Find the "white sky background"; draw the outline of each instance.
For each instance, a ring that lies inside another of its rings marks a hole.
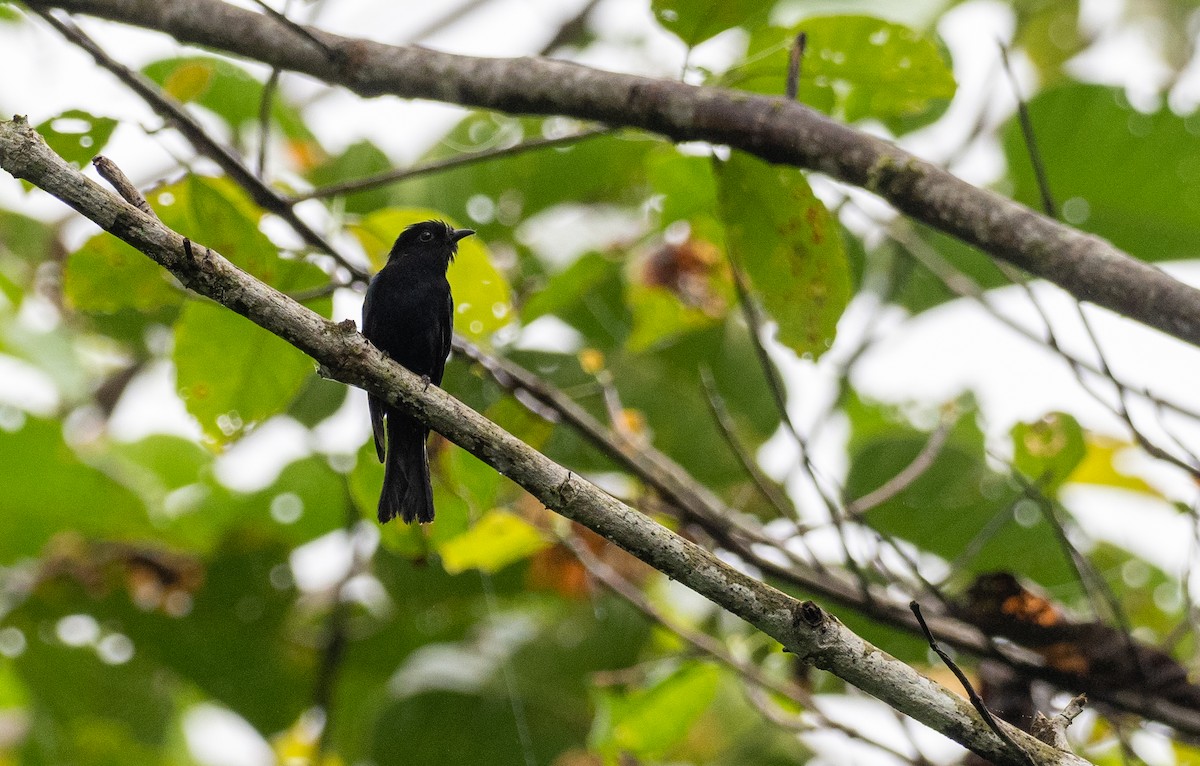
[[[996,449],[1005,453],[1011,425],[1060,409],[1075,414],[1088,429],[1128,439],[1122,424],[1082,392],[1068,367],[1044,348],[1016,335],[970,301],[956,301],[911,319],[893,310],[875,331],[884,337],[863,359],[854,381],[861,394],[886,401],[934,406],[970,389],[978,396],[986,431]],[[0,26],[0,71],[24,73],[0,81],[0,115],[27,114],[34,124],[65,109],[78,108],[124,120],[105,151],[137,182],[149,182],[175,169],[173,156],[192,157],[190,147],[170,130],[150,137],[139,126],[156,127],[160,120],[114,78],[40,22]],[[996,77],[997,39],[1011,36],[1012,18],[1004,3],[975,0],[947,14],[939,29],[952,52],[960,92],[946,119],[903,143],[919,155],[936,161],[970,129],[981,103],[987,101],[996,122],[1008,118],[1014,101],[1005,80]],[[368,100],[337,90],[324,94],[305,117],[331,153],[365,137],[377,143],[399,166],[412,162],[463,114],[457,108],[386,97]],[[312,451],[343,452],[357,448],[369,432],[364,397],[355,394],[339,414],[311,436],[286,417],[271,420],[226,453],[219,463],[219,476],[230,485],[248,489],[269,485],[285,464]],[[1067,499],[1073,511],[1091,534],[1118,543],[1172,572],[1182,572],[1190,551],[1192,532],[1187,520],[1166,504],[1082,489]],[[514,56],[536,51],[583,0],[491,0],[479,11],[420,42],[431,47],[470,55]],[[1200,380],[1200,351],[1099,309],[1088,308],[1111,365],[1121,377],[1183,402],[1200,402],[1194,381]],[[604,0],[592,18],[605,42],[584,53],[582,61],[602,68],[668,77],[678,76],[686,50],[673,36],[658,30],[644,1]],[[1146,30],[1116,28],[1123,0],[1084,0],[1086,22],[1104,41],[1073,63],[1077,74],[1087,80],[1127,86],[1134,104],[1153,107],[1147,96],[1166,74]],[[399,44],[458,4],[342,0],[325,4],[317,23],[330,30]],[[132,384],[110,424],[116,438],[134,439],[158,430],[197,436],[198,432],[173,391],[173,371],[159,363]],[[859,336],[872,309],[869,299],[857,301],[844,317],[835,349],[816,366],[776,348],[798,424],[809,423],[832,393],[830,369]],[[135,68],[181,50],[169,37],[83,18],[82,24],[108,51]],[[37,413],[49,413],[57,403],[45,379],[22,364],[0,357],[0,401]],[[1053,318],[1062,344],[1094,360],[1069,300],[1057,288],[1039,283],[1034,290]],[[54,221],[69,216],[65,207],[41,192],[25,195],[15,181],[0,179],[0,206]],[[988,184],[1004,170],[998,147],[982,145],[954,169],[973,183]],[[829,10],[869,8],[902,21],[922,20],[936,2],[878,3],[847,1],[823,3]],[[991,292],[996,309],[1040,333],[1038,317],[1019,287]],[[1188,502],[1196,488],[1180,474],[1134,456],[1129,464]],[[844,475],[843,428],[835,424],[813,449],[828,475]],[[739,48],[736,32],[707,43],[692,53],[692,64],[721,66]],[[782,435],[765,445],[760,458],[777,476],[786,476],[797,455]],[[613,224],[563,243],[568,227],[551,219],[545,225],[562,248],[576,250],[621,233]],[[282,81],[287,95],[304,101],[328,89],[292,74]],[[1171,103],[1191,105],[1200,99],[1195,71],[1183,80]],[[361,297],[343,291],[335,301],[336,318],[358,318]],[[53,311],[34,303],[21,316],[33,327],[54,323]],[[1167,268],[1184,281],[1200,284],[1200,267]],[[75,245],[95,229],[81,222],[69,231]],[[1034,90],[1029,69],[1016,61],[1025,92]],[[524,231],[535,248],[551,239],[546,232]],[[1200,430],[1179,429],[1190,445],[1200,448]],[[523,344],[561,342],[542,331]],[[798,477],[789,482],[802,498],[812,493]],[[219,716],[204,714],[205,726],[219,726]],[[1142,418],[1148,432],[1157,433],[1152,416]],[[879,762],[873,753],[863,763]]]

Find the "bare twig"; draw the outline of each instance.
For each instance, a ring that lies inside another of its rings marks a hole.
[[[1084,693],[1073,698],[1062,711],[1051,718],[1047,718],[1041,712],[1037,712],[1031,726],[1031,734],[1046,743],[1060,750],[1069,750],[1070,746],[1066,735],[1066,731],[1072,723],[1083,711],[1087,702],[1087,697]]]
[[[935,463],[957,420],[956,410],[953,417],[944,417],[942,421],[932,433],[920,451],[907,466],[878,488],[846,504],[845,514],[849,518],[854,519],[886,502],[902,492],[923,475]]]
[[[574,144],[596,136],[613,133],[616,129],[607,127],[597,127],[564,136],[533,139],[518,143],[512,146],[458,155],[447,159],[433,161],[412,167],[387,171],[363,178],[333,184],[292,196],[289,200],[292,204],[309,199],[333,197],[355,192],[368,190],[460,167],[540,149]]]
[[[711,371],[706,367],[701,370],[701,380],[709,409],[727,444],[762,497],[774,508],[781,518],[795,518],[797,514],[794,506],[771,479],[763,473],[757,462],[737,435],[732,418],[720,393],[717,389]]]
[[[983,724],[978,714],[959,698],[863,640],[811,601],[803,603],[723,562],[717,556],[660,525],[540,453],[435,386],[430,386],[372,346],[352,325],[328,321],[242,271],[211,249],[192,248],[189,241],[91,181],[55,154],[25,119],[0,122],[0,168],[49,192],[169,270],[190,289],[224,305],[285,340],[316,360],[326,376],[360,388],[406,411],[523,487],[554,511],[589,528],[782,643],[785,648],[962,743],[1003,766],[1024,764],[1010,747]],[[1084,764],[1084,760],[1052,749],[1023,733],[1022,743],[1047,764]]]
[[[263,208],[281,217],[312,247],[331,256],[357,280],[365,281],[369,274],[336,251],[334,247],[296,214],[288,201],[260,180],[234,153],[211,138],[199,123],[191,117],[179,103],[161,91],[147,78],[114,60],[90,38],[71,22],[58,19],[47,10],[30,7],[68,40],[89,53],[98,64],[110,71],[188,139],[196,150],[215,162]]]
[[[92,163],[99,175],[103,178],[127,201],[143,212],[153,217],[158,217],[146,199],[132,182],[114,162],[101,154],[93,158]]]
[[[910,607],[921,627],[930,647],[946,665],[957,678],[967,694],[970,701],[990,729],[1016,753],[1020,754],[1022,760],[1030,766],[1036,766],[1034,759],[1025,749],[1017,744],[1010,734],[1003,729],[991,713],[965,674],[940,646],[926,624],[918,602],[912,601]]]
[[[293,21],[284,13],[277,10],[262,0],[252,0],[269,16],[320,50],[328,58],[335,61],[338,57],[338,52],[313,34],[305,27]]]
[[[265,180],[267,156],[271,133],[271,114],[274,95],[277,88],[282,70],[273,68],[263,88],[259,109],[259,139],[257,155],[256,174],[259,178]]]
[[[599,4],[600,0],[588,0],[578,12],[560,24],[554,35],[543,45],[539,52],[540,56],[548,56],[564,45],[568,45],[586,34],[588,19]]]
[[[1002,40],[997,40],[1004,68],[1017,103],[1018,120],[1041,196],[1043,211],[1051,218],[1057,218],[1057,211],[1053,196],[1050,193],[1048,179],[1040,152],[1036,148],[1036,140],[1027,104],[1021,93],[1009,59],[1009,50]]]
[[[807,42],[806,32],[801,31],[796,36],[792,44],[789,48],[789,55],[787,75],[785,90],[785,97],[789,100],[796,100],[798,96],[802,62]]]

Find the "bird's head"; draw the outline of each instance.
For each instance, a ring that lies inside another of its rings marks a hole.
[[[472,229],[456,229],[443,221],[430,220],[413,224],[405,228],[397,239],[389,255],[389,262],[398,258],[408,261],[436,264],[447,266],[455,258],[460,240],[475,233]]]

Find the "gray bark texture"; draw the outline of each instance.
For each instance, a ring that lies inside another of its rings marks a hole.
[[[674,533],[557,464],[435,386],[430,386],[379,352],[349,322],[333,323],[242,271],[219,254],[168,229],[157,219],[100,187],[56,155],[22,117],[0,123],[0,168],[45,190],[170,271],[185,287],[230,309],[284,339],[313,358],[328,377],[366,390],[409,412],[525,489],[556,513],[588,527],[655,568],[755,626],[808,663],[832,673],[1001,766],[1035,764],[1087,764],[1078,756],[1053,748],[1001,721],[1000,725],[1021,750],[1017,751],[990,730],[968,702],[848,630],[838,619],[810,601],[802,602],[724,563],[708,551]]]
[[[699,140],[731,146],[771,161],[811,169],[875,193],[906,214],[1065,289],[1080,300],[1100,305],[1195,345],[1200,345],[1200,292],[1131,257],[1104,240],[1059,223],[991,191],[979,189],[885,141],[836,122],[807,107],[785,99],[603,71],[559,61],[538,58],[496,59],[452,55],[417,46],[396,46],[346,37],[307,27],[304,34],[277,19],[216,0],[26,0],[35,10],[58,8],[161,31],[182,42],[210,47],[346,87],[362,96],[397,95],[492,109],[513,114],[562,115],[648,130],[677,141]]]

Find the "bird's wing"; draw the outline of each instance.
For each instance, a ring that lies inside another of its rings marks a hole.
[[[369,396],[369,405],[371,422],[373,434],[378,460],[382,463],[385,459],[386,450],[385,445],[385,430],[384,423],[385,407],[384,402],[373,396]]]
[[[439,386],[443,377],[446,361],[451,351],[453,330],[454,309],[453,296],[448,292],[439,329],[441,334],[439,339],[441,346],[434,368],[431,372],[430,379]]]
[[[386,452],[386,433],[384,425],[385,407],[385,402],[373,396],[369,396],[369,408],[375,447],[379,461],[384,463]],[[367,289],[363,307],[363,333],[369,339],[373,339],[377,334],[377,329],[374,325],[377,318],[374,315],[373,308],[376,280],[372,280]]]

